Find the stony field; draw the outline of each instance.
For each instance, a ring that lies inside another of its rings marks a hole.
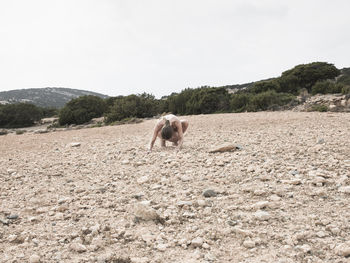
[[[11,134],[0,136],[0,262],[112,262],[116,263],[181,262],[275,262],[283,263],[302,262],[350,262],[350,113],[261,112],[257,113],[203,115],[185,117],[190,123],[183,148],[178,154],[172,146],[162,149],[158,140],[152,153],[148,154],[146,150],[156,120],[147,120],[141,123],[66,131],[59,131],[42,134],[26,133],[22,135]],[[208,153],[215,145],[235,144],[241,148],[232,152]]]

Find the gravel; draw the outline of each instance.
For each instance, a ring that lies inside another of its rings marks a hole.
[[[5,262],[174,262],[321,262],[346,262],[350,255],[349,203],[350,199],[350,113],[284,112],[250,113],[186,116],[190,124],[184,139],[183,149],[178,153],[170,143],[162,150],[157,140],[153,151],[147,155],[147,148],[156,120],[146,120],[142,123],[52,132],[42,134],[26,133],[20,136],[13,133],[1,136],[0,153],[0,258]],[[215,145],[242,145],[238,150],[208,153]]]

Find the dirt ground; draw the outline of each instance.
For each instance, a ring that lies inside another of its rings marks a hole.
[[[119,263],[178,262],[350,262],[350,113],[261,112],[254,113],[184,116],[190,123],[184,142],[183,148],[178,154],[172,146],[162,149],[158,140],[153,152],[148,155],[146,150],[156,120],[149,120],[136,124],[53,132],[42,134],[26,133],[22,135],[10,134],[0,137],[0,262],[115,262]],[[236,144],[240,149],[233,152],[208,153],[215,145]]]

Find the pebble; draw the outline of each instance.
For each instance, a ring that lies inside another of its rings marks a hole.
[[[217,192],[211,189],[207,189],[203,191],[202,195],[207,198],[214,197],[218,196],[217,195]]]
[[[248,248],[254,248],[256,245],[254,241],[249,239],[245,240],[243,243],[243,247]]]
[[[204,200],[200,199],[201,200],[197,200],[197,205],[201,207],[205,207],[207,204],[208,203]]]
[[[271,217],[269,213],[265,211],[260,210],[256,212],[255,211],[254,216],[255,218],[261,221],[265,221],[270,219]]]
[[[68,145],[71,147],[77,147],[81,146],[81,143],[79,142],[73,142]]]
[[[40,256],[36,254],[32,254],[34,255],[30,256],[29,261],[31,263],[39,263],[40,261]]]
[[[200,247],[202,246],[204,242],[202,238],[200,237],[196,237],[198,238],[194,238],[191,242],[191,245],[196,248],[196,247]]]
[[[141,203],[140,203],[135,206],[135,216],[139,219],[146,221],[155,221],[160,219],[160,217],[157,213],[156,210],[149,206]]]
[[[163,252],[168,248],[167,244],[159,244],[156,246],[156,250],[157,248],[158,250]]]
[[[345,257],[349,257],[350,255],[350,242],[346,242],[348,243],[339,244],[341,245],[336,246],[335,251],[337,255]]]
[[[149,177],[147,176],[143,176],[139,178],[138,177],[137,182],[139,184],[143,184],[149,182]]]
[[[344,187],[339,187],[338,191],[342,193],[349,194],[350,194],[350,186],[342,186]]]
[[[256,203],[251,207],[254,209],[261,209],[265,208],[269,206],[269,202],[267,201],[261,201]]]
[[[86,252],[87,250],[86,246],[82,244],[78,243],[71,243],[70,245],[70,249],[76,252],[81,253]]]
[[[9,215],[11,216],[7,216],[7,219],[11,220],[15,220],[18,219],[19,216],[17,215]]]
[[[130,259],[131,263],[149,263],[150,261],[150,259],[146,257],[131,257]]]

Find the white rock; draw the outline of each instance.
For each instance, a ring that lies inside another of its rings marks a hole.
[[[339,245],[335,248],[335,250],[336,254],[340,256],[346,257],[350,256],[350,244],[346,243],[344,243]]]
[[[253,205],[252,206],[253,209],[260,209],[265,208],[269,206],[269,202],[267,201],[262,201],[258,202]]]
[[[341,187],[337,190],[342,193],[350,194],[350,186],[342,186],[344,187]]]
[[[138,184],[143,184],[148,182],[149,181],[149,177],[147,176],[143,176],[137,179],[137,181]]]
[[[256,212],[255,211],[254,216],[255,218],[261,221],[265,221],[270,219],[271,217],[269,213],[265,211],[260,210]]]
[[[248,248],[254,248],[256,245],[254,241],[249,239],[247,241],[246,239],[243,243],[243,247]]]
[[[147,221],[157,220],[160,218],[155,209],[147,205],[145,205],[141,203],[140,203],[135,206],[135,216],[140,219]]]
[[[205,207],[207,204],[208,203],[204,200],[200,199],[201,200],[197,200],[197,205],[201,207]]]
[[[202,238],[201,237],[197,237],[195,238],[191,241],[191,245],[194,247],[200,247],[202,246],[204,242]]]
[[[149,263],[150,261],[151,260],[146,257],[131,257],[130,260],[132,263]]]
[[[159,244],[156,246],[156,250],[157,248],[158,250],[163,252],[168,248],[167,244]]]
[[[301,246],[297,246],[298,249],[305,253],[307,253],[311,251],[312,250],[310,246],[311,245],[305,244]]]
[[[81,146],[81,143],[79,142],[73,142],[68,145],[70,147],[77,147]]]
[[[38,254],[32,254],[34,255],[30,256],[29,261],[31,263],[39,263],[40,261],[40,256],[36,255]]]
[[[87,250],[86,246],[82,244],[78,243],[73,243],[70,245],[70,249],[76,252],[81,253],[86,252]]]

